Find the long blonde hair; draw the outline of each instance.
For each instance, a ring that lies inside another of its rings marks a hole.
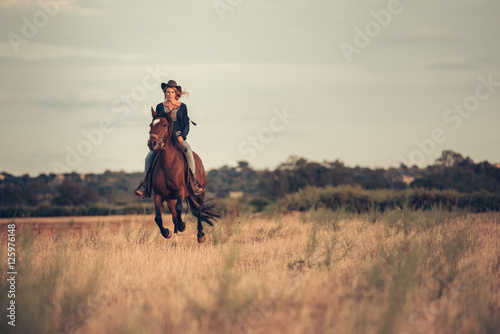
[[[172,88],[175,91],[176,95],[176,100],[178,100],[183,96],[189,97],[189,93],[185,90],[184,90],[180,92],[179,91],[176,87],[166,86],[164,90],[164,94],[166,99],[166,91],[168,88]]]

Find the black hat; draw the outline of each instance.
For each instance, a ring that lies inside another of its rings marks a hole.
[[[174,87],[180,92],[182,92],[181,86],[178,86],[175,80],[169,80],[168,83],[161,83],[161,87],[162,91],[166,91],[164,90],[168,87]]]

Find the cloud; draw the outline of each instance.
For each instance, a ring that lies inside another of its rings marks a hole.
[[[40,90],[36,91],[5,92],[0,94],[0,106],[13,106],[27,108],[32,112],[41,112],[53,111],[74,112],[82,109],[95,108],[101,108],[109,109],[112,102],[120,94],[105,90],[100,90],[92,88],[85,90],[73,92],[62,92],[55,88],[53,92],[49,92]],[[50,87],[50,83],[45,83],[46,87]]]
[[[407,34],[394,38],[393,41],[395,44],[418,43],[448,43],[459,40],[446,28],[439,28],[427,26],[420,26],[415,28]]]
[[[31,18],[31,15],[40,12],[47,12],[47,10],[51,12],[51,16],[57,15],[61,12],[68,13],[72,13],[81,16],[97,15],[103,13],[96,8],[87,7],[92,3],[84,3],[86,4],[79,3],[75,0],[2,0],[0,3],[0,8],[11,16],[24,15],[28,14],[27,16]]]
[[[455,56],[445,59],[441,60],[432,62],[428,64],[427,63],[426,69],[448,70],[466,69],[470,69],[474,68],[474,64],[465,58],[460,56]]]
[[[96,15],[102,12],[96,8],[87,7],[92,4],[88,2],[84,4],[78,3],[74,0],[47,0],[43,1],[39,0],[3,0],[0,3],[0,8],[11,9],[21,9],[25,12],[32,10],[43,10],[42,5],[48,5],[55,6],[58,11],[62,9],[66,12],[70,12],[84,16],[92,15]]]
[[[419,38],[434,39],[442,40],[445,39],[451,39],[455,38],[453,36],[448,29],[442,28],[435,28],[427,26],[419,26],[421,27],[416,27],[410,35],[411,36]]]
[[[0,7],[6,7],[4,8],[15,7],[27,7],[34,6],[38,4],[38,0],[2,0],[4,1],[0,2]],[[63,1],[57,1],[59,2],[63,2]],[[64,2],[68,2],[69,1],[65,1]]]
[[[16,54],[10,42],[0,41],[0,58],[18,58],[28,60],[42,60],[56,58],[78,57],[81,58],[96,58],[107,59],[128,60],[139,59],[146,56],[142,54],[120,53],[111,52],[106,50],[101,50],[61,45],[55,45],[46,43],[28,42],[19,46],[20,51]]]

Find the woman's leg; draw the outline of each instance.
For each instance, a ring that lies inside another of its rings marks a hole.
[[[145,176],[143,180],[137,188],[135,192],[138,196],[142,198],[145,197],[149,197],[151,196],[151,192],[149,178],[150,180],[151,167],[154,161],[157,154],[157,152],[155,151],[149,151],[145,159]]]
[[[189,169],[191,170],[193,176],[193,180],[194,190],[195,195],[199,195],[204,192],[204,189],[197,180],[196,178],[195,169],[195,165],[193,153],[189,144],[184,140],[181,144],[186,150],[186,154],[188,162]]]
[[[145,159],[145,176],[146,178],[148,174],[155,158],[157,154],[157,152],[155,151],[149,151]]]
[[[181,143],[180,144],[186,149],[186,153],[189,167],[194,177],[195,175],[195,166],[194,157],[190,146],[185,140]]]

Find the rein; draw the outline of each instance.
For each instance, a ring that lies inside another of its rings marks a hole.
[[[168,126],[166,127],[161,135],[151,134],[151,136],[157,137],[160,145],[160,150],[164,149],[165,144],[164,137],[167,132],[170,132],[169,136],[169,140],[172,132],[171,130],[172,126],[172,122],[167,119],[167,117],[162,116],[158,116],[153,119],[153,121],[161,117],[165,118],[168,124]]]
[[[165,134],[170,131],[169,138],[166,140],[171,140],[173,148],[177,150],[178,151],[184,151],[184,149],[179,146],[179,142],[175,139],[174,140],[175,136],[173,130],[173,122],[169,115],[157,115],[153,120],[160,118],[165,118],[166,122],[167,120],[168,125],[163,131],[160,136],[153,134],[149,135],[155,137],[158,139],[160,146],[159,150],[164,150],[166,141],[164,139]]]

